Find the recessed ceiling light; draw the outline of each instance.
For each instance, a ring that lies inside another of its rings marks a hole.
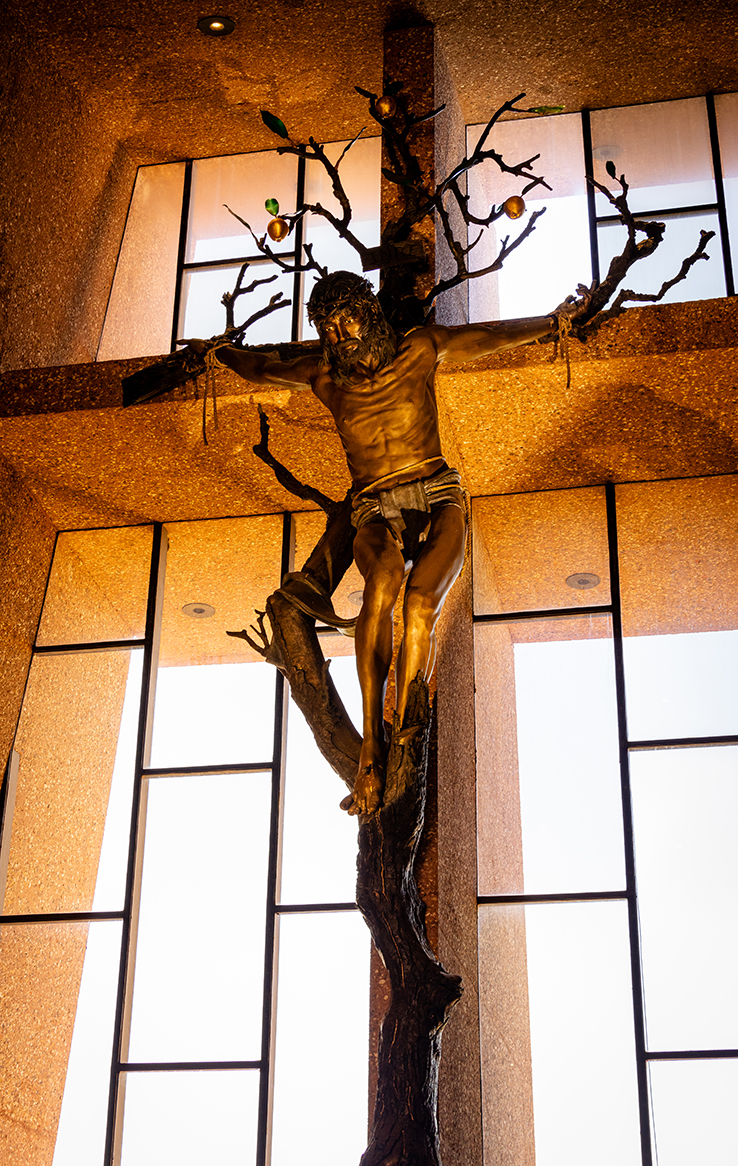
[[[588,589],[598,586],[601,581],[599,576],[593,573],[582,572],[578,572],[566,578],[565,583],[572,588],[581,590]]]
[[[204,17],[197,21],[197,26],[200,32],[204,35],[216,37],[227,35],[234,31],[235,23],[230,17],[223,15],[212,15],[214,16]]]
[[[205,603],[192,602],[183,606],[182,613],[193,618],[200,619],[212,617],[215,613],[214,607]]]

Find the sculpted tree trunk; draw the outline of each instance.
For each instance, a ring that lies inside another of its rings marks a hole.
[[[383,806],[377,814],[360,818],[357,869],[357,902],[390,976],[391,1002],[380,1032],[377,1093],[371,1137],[360,1166],[440,1166],[437,1102],[441,1031],[462,991],[460,979],[445,972],[428,945],[424,922],[425,907],[420,898],[414,876],[414,864],[424,825],[429,730],[432,713],[427,683],[419,677],[412,684],[402,726],[395,719],[390,744]],[[325,758],[352,790],[362,741],[348,716],[333,683],[315,631],[315,619],[300,607],[307,585],[330,597],[351,562],[350,498],[331,506],[326,531],[301,571],[287,577],[282,587],[269,597],[254,638],[254,630],[231,633],[246,639],[267,659],[282,670]],[[293,479],[290,488],[297,493],[301,485]]]

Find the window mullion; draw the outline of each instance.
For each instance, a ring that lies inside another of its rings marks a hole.
[[[259,1090],[256,1166],[268,1166],[271,1155],[271,1134],[274,1067],[274,1041],[276,1018],[276,972],[278,956],[277,905],[279,893],[284,775],[286,760],[286,739],[288,691],[283,674],[277,670],[275,690],[271,814],[266,904],[261,1067]],[[280,583],[292,566],[294,539],[293,521],[290,512],[283,515],[282,550],[280,570]]]
[[[171,350],[175,351],[179,328],[179,317],[184,276],[184,266],[188,234],[192,183],[193,163],[191,159],[185,163],[185,168],[179,238],[172,325],[171,344]]]
[[[626,714],[622,622],[619,571],[615,484],[609,483],[605,486],[612,609],[613,641],[621,781],[631,970],[640,1119],[641,1149],[643,1166],[652,1166],[652,1150],[646,1055],[645,1019],[635,872],[635,843],[633,829],[630,784],[630,772]]]
[[[298,341],[301,337],[301,311],[304,282],[304,272],[299,270],[303,259],[303,248],[305,215],[297,220],[295,227],[295,264],[297,268],[293,280],[293,294],[291,336],[291,341]],[[304,204],[305,196],[306,160],[301,155],[298,159],[296,195],[296,211]]]
[[[592,274],[592,283],[598,283],[600,279],[599,248],[598,244],[595,187],[593,186],[594,172],[592,145],[590,109],[583,109],[581,113],[582,123],[582,136],[585,167],[585,173],[589,228]]]
[[[708,93],[705,98],[710,137],[717,204],[727,296],[731,296],[735,294],[727,216],[722,165],[714,97],[713,93]]]
[[[131,818],[131,825],[121,946],[121,956],[113,1044],[106,1144],[104,1162],[109,1165],[119,1160],[122,1135],[122,1106],[118,1105],[120,1089],[120,1064],[127,1054],[127,1034],[129,1026],[135,952],[138,901],[143,857],[143,833],[145,826],[145,782],[143,771],[149,766],[152,734],[154,705],[164,593],[168,539],[162,523],[155,523],[151,555],[146,622],[143,672],[141,687]]]

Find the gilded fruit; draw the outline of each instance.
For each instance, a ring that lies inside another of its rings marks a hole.
[[[381,118],[385,119],[393,117],[397,109],[397,104],[394,98],[389,95],[382,95],[376,102],[376,111]]]
[[[524,199],[519,196],[510,196],[502,205],[502,209],[509,218],[514,220],[522,216],[526,209]]]
[[[267,232],[269,236],[273,241],[278,242],[286,238],[289,233],[290,228],[286,220],[280,217],[276,217],[270,221],[267,228]]]

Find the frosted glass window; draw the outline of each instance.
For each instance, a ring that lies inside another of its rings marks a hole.
[[[221,300],[224,293],[233,291],[241,267],[226,265],[201,269],[188,269],[183,274],[180,316],[177,340],[218,335],[226,329],[226,312]],[[254,314],[268,305],[271,298],[281,291],[285,300],[292,300],[294,292],[294,277],[281,271],[276,265],[268,262],[256,262],[251,265],[242,283],[245,287],[255,280],[277,275],[275,279],[236,301],[234,317],[236,325],[241,325]],[[245,336],[246,343],[253,344],[288,342],[291,338],[292,306],[280,309],[250,326]]]
[[[152,1072],[123,1074],[122,1085],[125,1091],[125,1109],[121,1157],[121,1166],[200,1166],[211,1163],[221,1166],[251,1166],[255,1163],[258,1108],[259,1074],[255,1071],[229,1071],[183,1072]]]
[[[480,270],[494,260],[503,237],[515,238],[524,228],[531,213],[546,207],[545,214],[537,221],[534,232],[505,262],[502,270],[468,282],[470,320],[475,321],[529,317],[548,313],[581,283],[591,283],[591,257],[580,116],[574,113],[552,117],[511,120],[496,124],[487,142],[512,165],[539,153],[541,158],[532,164],[533,172],[544,176],[552,190],[536,186],[525,197],[527,215],[513,222],[504,216],[487,229],[469,257],[471,270]],[[491,205],[500,206],[508,196],[521,193],[526,182],[501,172],[492,161],[473,169],[467,177],[471,211],[480,218],[489,213]],[[484,126],[468,126],[468,150],[474,149]],[[469,229],[470,242],[478,236],[480,228],[472,224]]]
[[[376,137],[358,140],[343,158],[338,171],[352,207],[351,231],[365,246],[376,247],[380,242],[381,138]],[[324,218],[313,214],[306,216],[304,242],[313,246],[315,256],[329,271],[346,270],[364,275],[377,291],[379,284],[379,271],[362,272],[361,258],[351,245],[342,239]],[[344,213],[333,193],[330,177],[320,163],[314,161],[306,163],[306,182],[305,201],[312,205],[319,204],[339,217]],[[336,164],[348,142],[330,143],[324,147],[329,161]],[[316,337],[318,332],[309,324],[305,310],[302,323],[302,338]],[[316,278],[315,273],[307,273],[303,298],[306,305]]]
[[[630,188],[629,203],[632,211],[650,211],[715,203],[715,190],[706,106],[703,99],[697,98],[596,111],[591,114],[592,147],[597,181],[619,194],[621,189],[608,175],[604,164],[612,159],[618,175],[624,173]],[[598,216],[617,213],[605,197],[597,191],[596,210]]]
[[[609,616],[559,620],[478,625],[475,630],[476,657],[478,790],[478,867],[480,894],[529,894],[623,889],[625,880],[613,658]]]
[[[643,740],[729,734],[738,731],[738,555],[735,534],[738,524],[738,479],[730,475],[712,478],[627,485],[617,488],[628,734],[631,740]]]
[[[281,155],[274,150],[201,159],[193,161],[186,264],[233,258],[240,259],[260,254],[248,230],[227,209],[225,203],[251,226],[258,238],[263,235],[272,216],[265,209],[265,200],[276,198],[282,212],[294,213],[297,178],[297,157],[290,155]],[[276,251],[294,250],[294,236],[290,236],[280,244],[269,244]]]
[[[326,1163],[358,1162],[367,1144],[369,984],[370,936],[359,911],[280,916],[279,928],[279,955],[274,1084],[272,1166],[322,1166]]]
[[[735,993],[738,959],[735,904],[738,899],[738,861],[735,843],[735,824],[738,819],[738,748],[724,747],[634,753],[631,758],[632,792],[636,853],[636,865],[648,1047],[656,1050],[738,1048],[738,1009]]]
[[[265,907],[271,792],[269,774],[240,774],[156,779],[148,783],[145,854],[142,878],[129,1054],[129,1061],[255,1060],[261,1056]]]
[[[61,1111],[52,1166],[98,1166],[104,1156],[108,1111],[108,1096],[120,958],[121,923],[107,922],[90,924],[78,997]]]
[[[158,673],[151,764],[153,768],[192,766],[214,766],[249,762],[269,763],[272,757],[275,680],[275,670],[271,664],[235,664],[160,669]]]
[[[689,1061],[653,1062],[649,1065],[650,1091],[655,1132],[654,1137],[658,1166],[694,1166],[698,1163],[708,1163],[712,1166],[733,1166],[738,1159],[738,1124],[735,1119],[735,1099],[738,1092],[738,1060],[693,1060]]]
[[[484,1144],[496,1150],[486,1161],[558,1166],[640,1166],[641,1158],[626,904],[617,902],[518,906],[481,906],[479,918],[480,991]]]
[[[715,97],[715,106],[719,138],[720,150],[729,233],[731,241],[731,252],[734,282],[738,282],[738,93],[719,95]]]
[[[706,247],[707,260],[701,259],[693,265],[686,278],[668,291],[660,302],[669,303],[715,298],[726,295],[725,278],[717,212],[704,212],[664,217],[666,228],[663,240],[654,254],[631,269],[623,281],[623,286],[637,293],[658,294],[663,283],[677,276],[684,259],[694,252],[700,240],[700,230],[715,231],[715,236]],[[617,222],[598,225],[598,238],[601,274],[603,278],[607,273],[611,260],[623,250],[627,237],[626,228]]]
[[[162,354],[170,351],[172,323],[182,209],[185,163],[139,167],[97,356],[98,360],[118,360],[141,356]]]
[[[492,614],[608,604],[610,599],[606,513],[604,488],[587,489],[473,499],[472,528],[475,614]]]
[[[4,822],[2,853],[7,860],[3,910],[7,914],[18,914],[123,909],[139,705],[142,654],[118,651],[36,656],[32,664],[15,747],[20,759],[12,820]]]
[[[256,622],[255,609],[263,610],[266,598],[279,584],[282,538],[281,515],[167,525],[169,541],[151,759],[152,767],[225,764],[240,762],[270,762],[272,757],[275,672],[243,639],[226,635],[228,630],[239,630]],[[213,614],[194,619],[183,610],[193,604],[206,604]]]
[[[347,793],[346,787],[321,755],[304,718],[293,701],[289,704],[286,777],[284,803],[281,901],[285,903],[309,903],[354,902],[356,887],[357,820],[340,810],[339,802]],[[354,657],[346,656],[331,661],[331,676],[355,725],[361,725],[361,699]]]
[[[2,1000],[2,1056],[0,1060],[0,1094],[3,1098],[2,1142],[4,1163],[52,1163],[56,1166],[98,1166],[103,1158],[113,1030],[120,951],[121,924],[117,922],[89,923],[63,923],[3,926],[0,930],[0,996]]]

